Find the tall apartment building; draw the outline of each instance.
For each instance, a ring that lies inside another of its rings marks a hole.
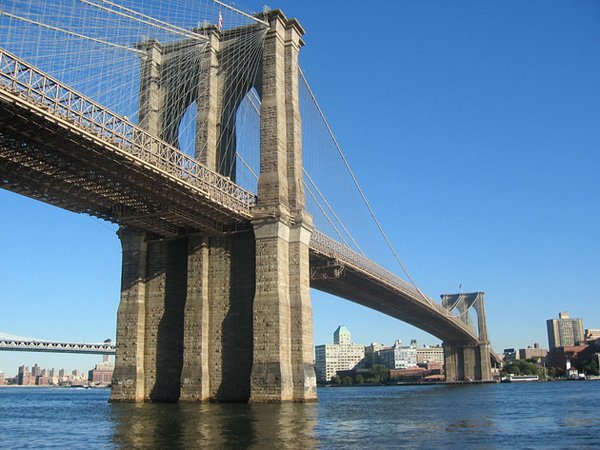
[[[327,382],[340,370],[348,370],[354,368],[365,356],[365,346],[352,343],[350,330],[341,324],[335,331],[333,335],[333,344],[326,344],[315,346],[315,369],[318,382]]]
[[[580,318],[570,318],[568,312],[559,312],[559,319],[551,319],[547,320],[547,327],[549,347],[551,349],[563,346],[574,346],[579,342],[583,342],[584,336],[583,320]]]
[[[30,385],[35,384],[35,378],[31,372],[30,371],[28,367],[23,365],[19,367],[18,371],[17,380],[17,384],[20,385]]]

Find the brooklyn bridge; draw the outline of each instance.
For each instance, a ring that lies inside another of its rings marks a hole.
[[[443,295],[440,305],[423,293],[406,271],[406,280],[377,264],[359,245],[307,161],[323,150],[308,145],[306,112],[317,116],[347,177],[404,269],[338,145],[298,61],[304,33],[301,23],[277,9],[248,14],[218,1],[154,2],[91,0],[6,1],[0,10],[0,187],[78,213],[84,213],[118,224],[123,253],[121,297],[117,317],[116,363],[111,400],[116,401],[310,401],[316,399],[312,315],[310,287],[374,309],[431,333],[443,341],[447,381],[491,380],[490,351],[482,292]]]

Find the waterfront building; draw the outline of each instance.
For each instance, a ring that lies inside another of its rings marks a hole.
[[[586,329],[585,332],[584,336],[584,340],[587,342],[594,341],[598,339],[600,339],[600,329]]]
[[[435,346],[425,346],[421,348],[416,348],[417,360],[417,364],[430,364],[434,362],[444,364],[444,356],[443,347],[439,345]]]
[[[59,380],[58,373],[53,367],[49,372],[49,380],[50,384],[54,385],[58,385],[59,384]]]
[[[35,377],[32,377],[32,375],[28,367],[23,365],[19,367],[18,371],[17,382],[18,385],[26,385],[35,384]]]
[[[47,386],[51,383],[49,383],[49,378],[41,375],[39,376],[37,376],[35,380],[35,385],[42,386]]]
[[[378,363],[378,357],[377,353],[386,346],[377,342],[373,342],[368,346],[365,347],[365,359],[364,357],[365,365],[368,367]]]
[[[556,347],[574,346],[584,341],[584,337],[583,320],[580,318],[570,318],[568,312],[561,312],[558,319],[548,319],[547,324],[548,340],[550,350]]]
[[[330,381],[337,371],[352,369],[365,358],[365,346],[352,343],[350,330],[341,324],[335,331],[333,337],[334,344],[326,344],[315,346],[315,369],[317,381],[322,383]]]
[[[401,340],[396,340],[393,346],[380,349],[377,353],[379,365],[380,364],[384,365],[390,369],[405,369],[417,366],[417,355],[416,342],[412,342],[410,346],[402,346]]]
[[[36,363],[31,369],[31,375],[34,379],[42,375],[42,368]]]
[[[539,343],[534,343],[533,347],[529,346],[525,349],[519,349],[519,359],[530,360],[534,359],[540,362],[545,358],[549,350],[540,348]]]
[[[582,358],[582,354],[588,351],[591,346],[585,345],[579,345],[575,346],[561,346],[550,349],[547,356],[547,366],[566,371],[574,365],[578,365],[577,362]]]
[[[108,360],[108,355],[104,355],[102,363],[96,364],[94,369],[90,370],[88,374],[88,381],[95,384],[107,385],[111,383],[113,373],[114,369],[114,364]]]
[[[5,373],[0,371],[0,385],[4,385],[5,383]]]

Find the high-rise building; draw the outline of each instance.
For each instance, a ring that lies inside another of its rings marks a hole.
[[[42,368],[36,363],[31,369],[31,374],[34,378],[42,375]]]
[[[352,343],[350,330],[341,324],[335,331],[333,335],[334,344],[326,344],[315,346],[315,368],[317,381],[322,382],[328,382],[339,370],[348,370],[354,368],[365,356],[365,346]]]
[[[570,318],[568,312],[559,312],[559,319],[551,319],[547,320],[547,325],[549,348],[552,349],[556,347],[569,346],[573,346],[580,342],[583,342],[584,338],[583,320],[580,318]]]
[[[341,345],[347,345],[351,344],[351,334],[349,330],[343,325],[341,325],[334,331],[333,338],[334,344]]]
[[[28,367],[23,365],[19,367],[18,372],[18,376],[17,381],[18,385],[26,385],[35,384],[35,377],[33,377]]]
[[[5,383],[5,373],[0,371],[0,385],[4,385]]]

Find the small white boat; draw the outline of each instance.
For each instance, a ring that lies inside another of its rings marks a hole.
[[[506,382],[518,382],[535,381],[539,381],[539,376],[537,375],[514,375],[510,374],[501,381]]]

